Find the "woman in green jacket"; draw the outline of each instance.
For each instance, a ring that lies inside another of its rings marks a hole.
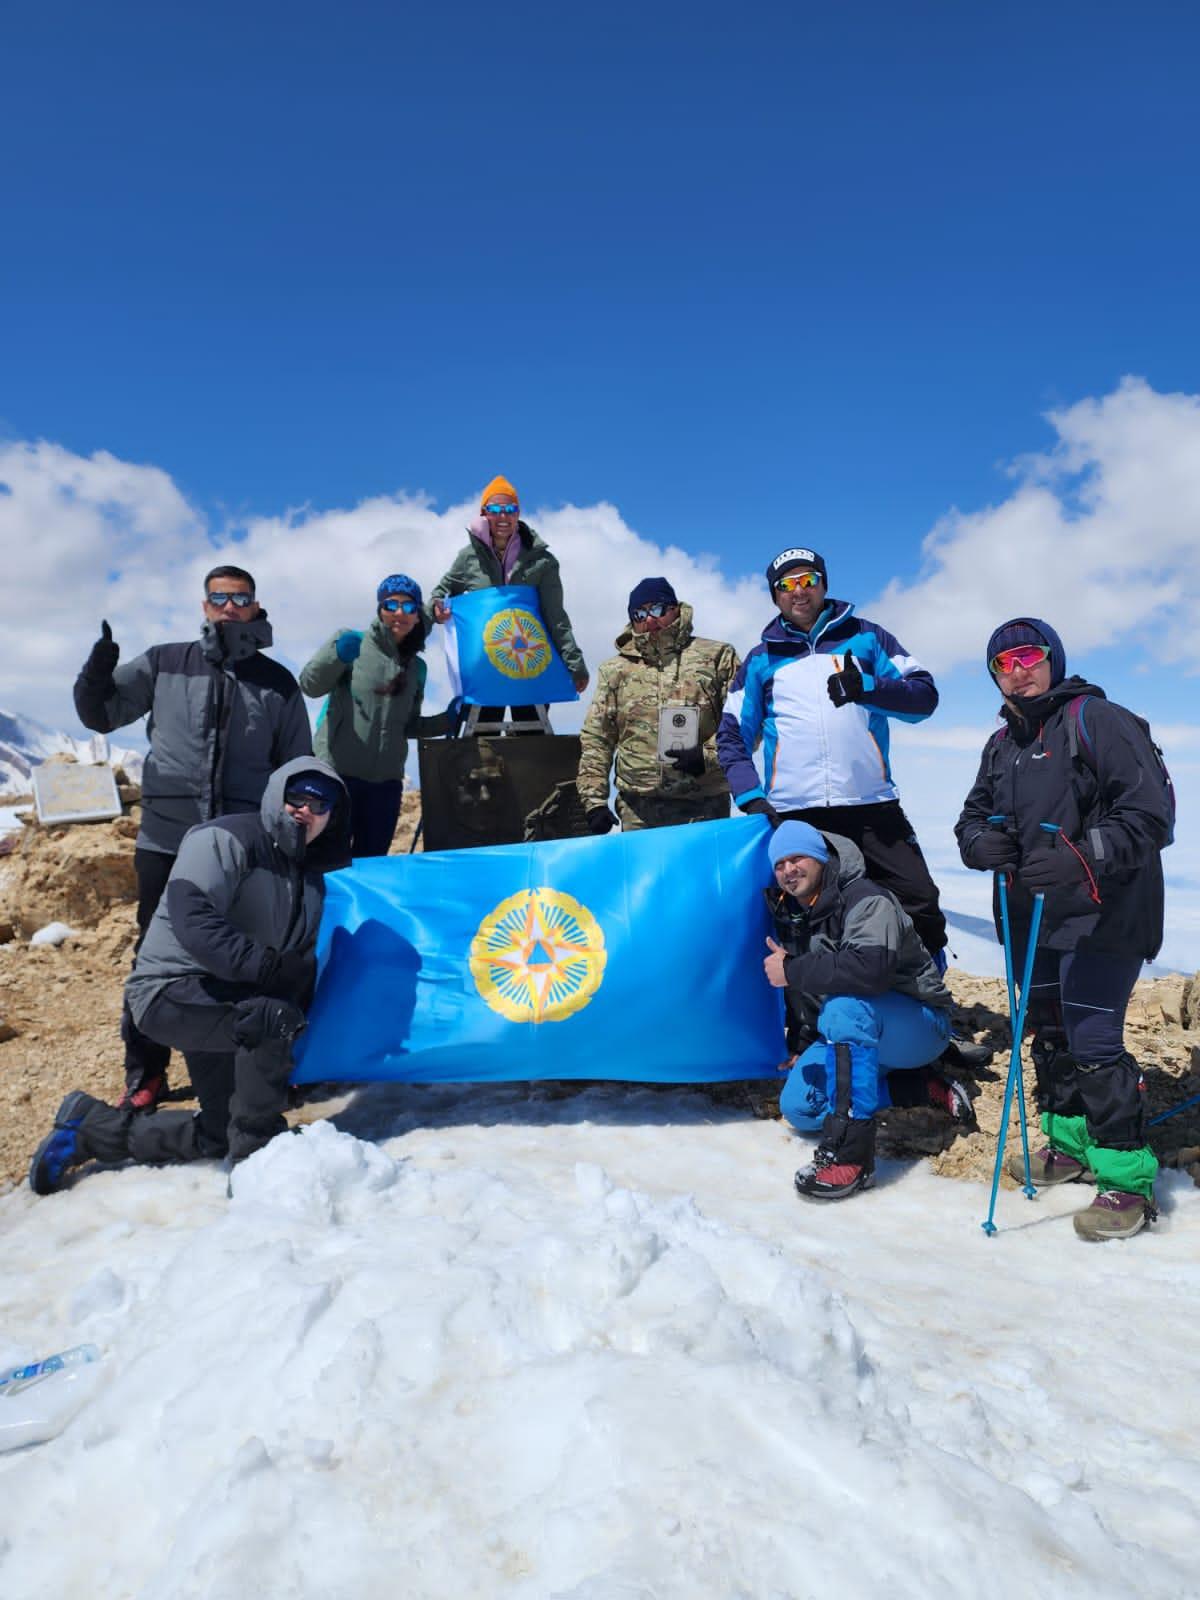
[[[530,586],[537,590],[542,619],[579,693],[586,689],[590,678],[565,608],[558,561],[537,533],[520,518],[519,496],[511,483],[503,477],[495,477],[483,492],[480,516],[468,526],[469,539],[432,592],[430,614],[434,622],[445,623],[451,614],[445,598],[470,591],[509,584]],[[511,721],[532,724],[526,731],[538,733],[537,706],[511,707]],[[480,716],[484,722],[500,721],[504,707],[483,707]]]
[[[451,731],[455,721],[455,706],[432,718],[421,715],[427,668],[421,656],[426,636],[420,585],[402,573],[386,577],[377,588],[377,616],[366,631],[341,630],[322,646],[299,673],[299,684],[306,696],[329,696],[314,738],[314,750],[336,770],[350,794],[353,856],[387,855],[398,819],[410,737],[435,737]]]

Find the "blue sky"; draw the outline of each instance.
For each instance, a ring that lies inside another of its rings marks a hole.
[[[293,503],[346,504],[371,493],[423,488],[444,505],[501,466],[540,503],[613,501],[636,527],[755,568],[792,533],[855,549],[863,592],[916,564],[918,539],[944,509],[998,497],[997,461],[1049,442],[1041,410],[1108,389],[1128,371],[1165,390],[1194,386],[1197,341],[1194,70],[1200,15],[1184,5],[552,5],[403,7],[387,4],[64,5],[50,2],[7,13],[0,125],[6,150],[0,421],[8,433],[159,464],[200,504],[265,515]]]
[[[1181,790],[1181,843],[1200,774],[1193,639],[1200,622],[1200,227],[1195,79],[1200,12],[1184,4],[675,4],[397,6],[393,4],[43,4],[5,13],[0,122],[4,240],[0,255],[0,531],[11,581],[1,599],[0,705],[71,727],[70,680],[106,613],[130,649],[197,625],[195,591],[213,549],[235,538],[270,591],[279,655],[296,666],[333,627],[355,624],[380,572],[402,567],[432,583],[460,541],[471,498],[497,469],[511,476],[562,560],[568,601],[592,666],[609,647],[631,581],[665,568],[700,604],[700,628],[748,648],[770,611],[760,572],[774,550],[803,540],[827,554],[833,591],[877,615],[936,670],[944,701],[917,743],[896,742],[907,805],[943,842],[996,702],[980,661],[992,623],[1027,608],[1058,622],[1075,664],[1162,727]]]

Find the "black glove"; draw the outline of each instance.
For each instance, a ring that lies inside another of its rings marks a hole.
[[[1023,885],[1033,893],[1054,894],[1061,897],[1064,893],[1084,898],[1093,903],[1099,903],[1098,894],[1094,893],[1094,878],[1090,863],[1079,846],[1073,847],[1064,840],[1034,847],[1023,857],[1018,874]]]
[[[831,675],[827,681],[827,692],[834,706],[838,707],[861,701],[864,692],[863,677],[853,654],[847,653],[844,657],[843,667],[840,671]]]
[[[599,806],[588,810],[585,817],[587,827],[592,834],[603,835],[610,831],[617,823],[617,818],[607,806]]]
[[[311,986],[314,975],[315,965],[311,953],[294,949],[281,952],[269,948],[259,976],[259,985],[264,993],[279,998],[292,998],[299,995],[304,995]]]
[[[739,809],[746,814],[763,815],[767,817],[772,828],[778,827],[782,819],[777,811],[765,797],[758,797],[740,804]]]
[[[110,626],[105,619],[101,624],[101,636],[95,643],[83,668],[83,675],[98,682],[107,682],[111,677],[120,657],[120,647],[113,639]]]
[[[995,872],[1015,869],[1020,865],[1021,855],[1017,841],[1007,832],[998,828],[991,828],[980,832],[968,845],[969,865],[975,869]]]
[[[665,759],[675,765],[680,773],[693,777],[703,776],[706,766],[704,751],[700,746],[670,751]]]

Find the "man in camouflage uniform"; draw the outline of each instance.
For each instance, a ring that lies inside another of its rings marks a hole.
[[[577,785],[590,832],[603,835],[619,820],[608,807],[609,772],[615,753],[617,809],[622,827],[628,830],[720,819],[730,815],[730,795],[716,751],[715,738],[728,688],[740,663],[731,644],[693,636],[691,606],[680,604],[671,585],[662,577],[643,579],[629,595],[630,626],[616,639],[618,654],[602,663],[595,693],[581,732],[581,753]],[[696,707],[699,713],[697,742],[659,758],[660,713],[671,707]]]

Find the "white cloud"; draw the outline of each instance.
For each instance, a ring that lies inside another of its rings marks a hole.
[[[403,494],[376,497],[347,509],[297,508],[223,531],[212,530],[161,469],[121,462],[105,452],[84,459],[55,444],[0,445],[0,532],[10,581],[0,593],[5,645],[0,677],[0,703],[60,728],[76,727],[69,691],[104,616],[109,619],[127,658],[153,642],[194,636],[199,630],[202,577],[210,567],[225,559],[252,570],[276,632],[276,654],[296,667],[337,627],[364,626],[373,615],[376,584],[388,572],[408,571],[428,592],[461,547],[477,504],[473,497],[439,513],[425,498]],[[727,578],[714,558],[664,546],[628,527],[615,507],[603,504],[532,511],[528,515],[560,560],[568,609],[593,676],[625,617],[628,591],[641,577],[663,573],[695,608],[697,631],[732,640],[743,653],[757,637],[769,608],[761,577]],[[432,702],[447,691],[441,650],[436,638],[428,646]],[[555,713],[556,727],[574,728],[583,706]]]
[[[1145,644],[1153,637],[1157,658],[1186,663],[1185,671],[1196,672],[1195,634],[1200,588],[1200,396],[1156,393],[1141,379],[1126,378],[1112,394],[1048,413],[1059,442],[1047,453],[1022,457],[1010,468],[1017,487],[1004,502],[977,512],[950,511],[923,540],[924,571],[915,583],[892,582],[864,611],[893,627],[935,671],[981,658],[989,634],[1000,620],[1023,611],[1044,616],[1058,628],[1071,655],[1135,636]]]

